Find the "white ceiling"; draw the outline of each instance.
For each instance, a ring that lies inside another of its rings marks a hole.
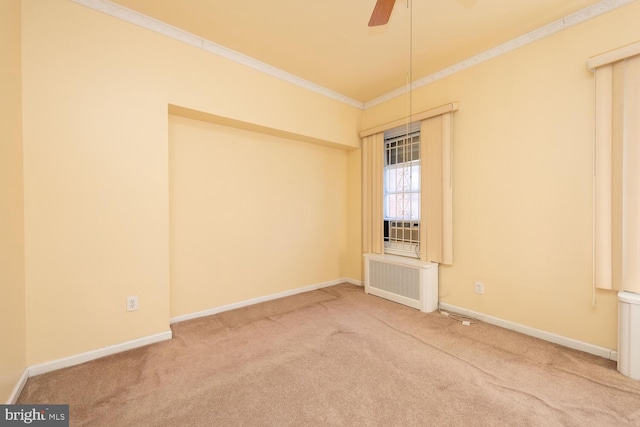
[[[376,0],[110,0],[116,3],[238,52],[359,101],[366,102],[406,85],[411,63],[414,81],[551,23],[599,3],[605,6],[613,2],[594,0],[414,0],[410,9],[406,0],[397,0],[389,23],[382,27],[369,28],[367,24]]]

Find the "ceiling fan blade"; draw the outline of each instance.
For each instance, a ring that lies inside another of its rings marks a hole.
[[[388,22],[396,0],[377,0],[377,1],[368,24],[369,27],[384,25]]]

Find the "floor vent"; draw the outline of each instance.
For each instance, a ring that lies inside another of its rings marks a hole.
[[[365,292],[427,312],[435,311],[438,307],[438,264],[420,261],[412,258],[389,255],[365,254]]]

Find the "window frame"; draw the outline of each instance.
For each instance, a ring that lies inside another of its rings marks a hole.
[[[383,234],[384,253],[414,258],[420,258],[420,238],[421,214],[420,210],[422,193],[421,178],[423,163],[421,157],[420,122],[415,122],[408,125],[401,126],[384,132],[383,155],[384,155],[382,196],[383,200],[382,212],[384,229]],[[396,196],[400,194],[418,195],[415,205],[417,212],[417,217],[411,217],[413,209],[409,209],[409,217],[403,216],[390,216],[388,208],[389,196]],[[401,189],[396,188],[392,191],[388,191],[390,186],[388,182],[390,169],[409,168],[410,177],[408,184],[409,188],[406,192],[406,185]],[[399,152],[391,153],[396,147],[388,146],[402,140],[402,162],[398,162]],[[416,166],[418,175],[416,183],[411,175],[415,173]],[[410,154],[408,161],[404,161],[408,152]],[[410,146],[407,151],[407,139]],[[412,186],[417,185],[417,190]]]

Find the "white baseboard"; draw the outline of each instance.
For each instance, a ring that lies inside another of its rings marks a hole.
[[[345,278],[347,279],[343,279],[343,283],[345,282],[351,284],[362,287],[364,286],[364,282],[362,280],[358,280],[350,278]]]
[[[299,288],[294,289],[260,297],[250,299],[213,308],[184,315],[177,316],[170,319],[171,324],[193,319],[217,314],[223,312],[260,303],[272,300],[294,295],[344,283],[350,283],[358,286],[362,286],[361,282],[354,279],[346,278],[341,278],[333,280]]]
[[[10,405],[15,404],[23,389],[26,383],[29,376],[29,371],[27,367],[23,372],[21,376],[15,386],[6,403],[6,404]]]
[[[612,360],[617,361],[617,351],[598,346],[549,332],[540,330],[524,325],[469,310],[441,302],[439,305],[442,310],[466,316],[497,326],[537,338],[550,342]]]
[[[31,366],[27,368],[29,377],[31,377],[56,370],[76,365],[110,355],[170,339],[172,338],[172,331],[170,330],[161,333],[136,339],[122,343],[98,349],[72,356],[40,364]]]
[[[26,368],[9,397],[8,404],[15,403],[25,385],[28,378],[45,373],[76,365],[121,352],[167,340],[172,339],[172,331],[170,330],[161,333],[94,350],[60,359],[31,366]],[[362,286],[362,281],[349,278],[341,278],[330,281],[256,298],[177,317],[171,318],[169,323],[175,323],[187,320],[210,315],[263,302],[335,285],[345,283]]]

